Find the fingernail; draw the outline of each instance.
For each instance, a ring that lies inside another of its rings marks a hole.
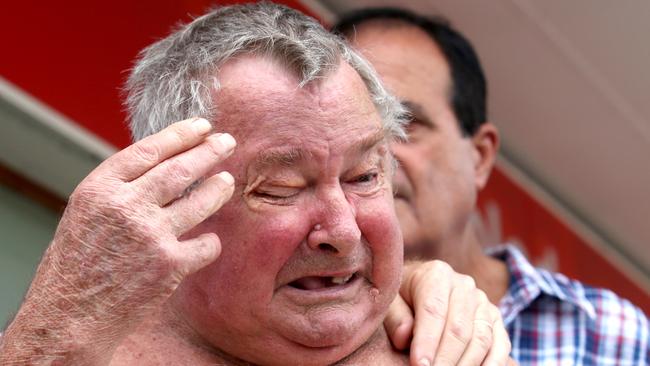
[[[197,133],[202,135],[207,133],[212,130],[212,126],[210,122],[204,118],[200,118],[193,121],[192,124],[193,127]]]
[[[224,171],[217,174],[221,179],[229,185],[231,185],[234,183],[234,179],[232,175],[229,172],[225,171]]]
[[[227,133],[224,133],[218,136],[218,140],[226,150],[227,151],[228,151],[234,148],[236,144],[235,140],[231,135]]]
[[[418,362],[418,365],[421,366],[431,366],[431,361],[429,359],[425,358],[421,358]]]

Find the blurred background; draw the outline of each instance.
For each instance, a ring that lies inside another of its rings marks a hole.
[[[484,65],[489,87],[489,116],[501,131],[503,144],[496,171],[481,196],[477,224],[487,244],[508,241],[520,246],[537,265],[561,272],[595,286],[608,287],[650,313],[650,70],[650,42],[650,3],[646,0],[609,1],[605,0],[514,0],[482,1],[478,0],[378,1],[306,0],[281,2],[319,18],[325,25],[334,23],[337,15],[356,7],[390,5],[404,6],[423,14],[441,14],[472,41]],[[41,255],[51,239],[69,194],[80,180],[102,160],[130,143],[119,91],[139,50],[167,34],[174,24],[191,19],[212,5],[236,3],[232,1],[185,0],[95,1],[70,0],[65,2],[19,1],[5,3],[0,14],[0,31],[3,51],[0,60],[0,295],[0,322],[5,323],[18,308]]]

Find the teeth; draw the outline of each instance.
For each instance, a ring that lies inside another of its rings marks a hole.
[[[353,276],[351,273],[350,275],[343,277],[332,277],[331,282],[335,284],[340,285],[347,283],[351,278]]]

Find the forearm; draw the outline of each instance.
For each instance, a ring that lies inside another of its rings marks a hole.
[[[76,336],[75,321],[54,311],[46,311],[43,306],[36,306],[26,303],[21,309],[19,313],[7,329],[0,342],[0,364],[4,365],[45,364],[63,365],[72,364],[96,364],[92,362],[84,362],[83,358],[91,358],[83,355],[83,346],[84,340]],[[43,303],[48,304],[48,300]]]
[[[108,314],[108,304],[96,301],[97,296],[91,296],[88,290],[70,280],[68,271],[82,271],[73,263],[67,268],[58,271],[51,263],[57,261],[52,258],[51,250],[47,251],[20,309],[0,340],[0,365],[26,364],[95,365],[107,364],[114,349],[120,341],[125,331],[117,322],[115,316]]]

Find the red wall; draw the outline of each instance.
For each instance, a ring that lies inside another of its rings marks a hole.
[[[565,223],[552,213],[500,171],[496,170],[492,174],[489,184],[479,197],[479,203],[484,221],[497,213],[501,239],[522,244],[533,264],[543,264],[572,278],[578,279],[593,286],[609,288],[641,307],[646,313],[650,313],[650,295],[634,283],[601,254],[580,237]]]
[[[4,4],[0,13],[0,33],[2,37],[3,54],[0,58],[0,74],[12,82],[99,136],[118,147],[125,147],[130,142],[120,101],[120,88],[138,51],[155,40],[166,35],[174,23],[202,13],[212,2],[205,0],[130,1],[120,0],[110,2],[69,0],[62,5],[58,2],[11,1]],[[535,261],[546,257],[551,253],[560,271],[591,284],[610,288],[640,305],[646,312],[650,312],[650,297],[575,234],[571,229],[500,172],[496,171],[487,188],[480,198],[480,204],[485,214],[488,206],[497,207],[503,239],[514,239],[525,244],[528,252]],[[297,1],[281,1],[288,5],[305,10]],[[233,3],[238,1],[222,1],[218,4]]]
[[[96,134],[119,147],[127,146],[130,140],[121,103],[120,89],[139,50],[168,34],[172,26],[178,22],[189,20],[191,15],[199,15],[216,2],[205,0],[144,0],[130,1],[124,0],[106,1],[68,0],[64,2],[50,1],[8,1],[3,4],[0,13],[0,33],[2,37],[2,56],[0,60],[0,75],[32,94]],[[304,11],[297,1],[279,1]],[[218,1],[219,5],[245,1]]]

